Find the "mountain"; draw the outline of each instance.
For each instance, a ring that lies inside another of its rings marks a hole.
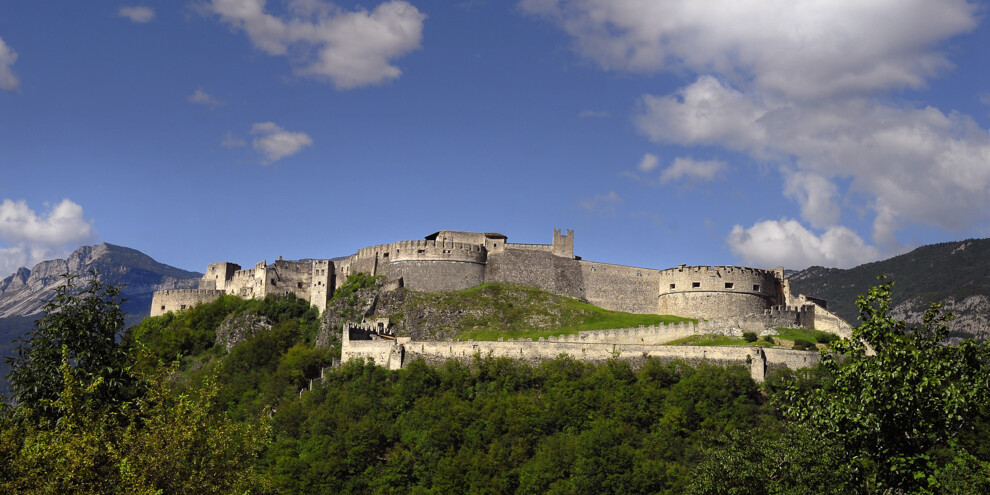
[[[856,297],[866,292],[871,285],[876,285],[878,275],[885,274],[893,281],[893,316],[914,323],[920,323],[923,314],[931,302],[941,302],[944,309],[953,313],[957,317],[950,324],[950,340],[955,341],[970,337],[984,339],[990,338],[990,239],[970,239],[965,241],[943,243],[924,246],[902,255],[848,269],[825,268],[817,265],[790,275],[792,292],[819,297],[828,300],[828,308],[855,326],[858,322],[858,310],[855,305]]]
[[[91,270],[95,270],[103,283],[123,285],[122,295],[126,300],[121,307],[127,314],[126,323],[133,326],[149,314],[152,295],[155,290],[181,288],[196,288],[202,273],[183,270],[160,263],[138,250],[104,243],[93,246],[81,246],[66,258],[41,262],[30,269],[22,268],[0,281],[0,357],[11,356],[16,346],[12,341],[32,328],[34,320],[41,316],[44,306],[54,294],[54,289],[66,283],[62,275],[68,273],[78,277],[74,282],[82,286],[92,279]],[[0,365],[0,382],[6,374],[5,366]],[[0,391],[6,388],[5,383],[0,384]]]

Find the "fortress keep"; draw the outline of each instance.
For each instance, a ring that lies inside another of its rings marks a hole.
[[[503,234],[441,230],[418,240],[402,241],[365,247],[354,254],[343,258],[290,261],[280,259],[270,265],[264,261],[247,270],[228,262],[211,263],[196,290],[167,290],[154,293],[151,316],[179,310],[229,294],[249,298],[291,292],[323,311],[332,292],[344,283],[349,275],[360,272],[384,276],[395,284],[414,290],[432,292],[458,290],[494,282],[528,285],[558,294],[577,298],[606,309],[635,313],[669,314],[723,323],[737,329],[760,331],[780,326],[807,327],[849,336],[850,326],[826,309],[824,301],[791,294],[782,267],[774,270],[729,266],[681,266],[662,270],[588,261],[574,255],[574,232],[554,229],[551,244],[511,244]]]

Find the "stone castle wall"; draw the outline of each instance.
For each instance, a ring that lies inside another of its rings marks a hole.
[[[413,360],[423,360],[430,364],[439,364],[450,359],[470,361],[476,356],[508,357],[533,363],[557,358],[562,355],[589,362],[602,362],[611,359],[629,360],[635,363],[651,357],[667,361],[680,360],[694,363],[707,362],[717,364],[746,366],[754,380],[762,382],[768,372],[785,367],[794,369],[813,365],[819,361],[819,354],[814,352],[741,346],[674,346],[605,342],[603,338],[589,338],[581,342],[546,340],[535,341],[523,339],[507,341],[407,341],[385,340],[351,340],[349,332],[344,332],[342,345],[342,361],[364,358],[389,369],[400,369]]]
[[[782,273],[778,271],[729,266],[682,266],[660,271],[658,277],[659,286],[658,309],[660,313],[696,318],[722,318],[736,315],[761,314],[768,308],[784,304],[785,298],[781,285]]]
[[[592,304],[607,309],[632,313],[651,314],[658,313],[657,303],[659,271],[655,270],[611,264],[585,261],[575,261],[580,268],[584,284],[584,298]],[[659,313],[661,314],[677,314],[675,313]]]
[[[152,298],[150,316],[159,316],[169,312],[176,312],[191,308],[197,304],[210,302],[216,299],[225,293],[224,291],[212,289],[172,289],[166,290],[155,291]]]

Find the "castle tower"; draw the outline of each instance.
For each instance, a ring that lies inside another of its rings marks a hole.
[[[573,234],[573,230],[567,228],[566,235],[562,235],[560,229],[554,229],[551,251],[553,255],[573,259],[574,257]]]
[[[227,262],[218,262],[214,263],[210,263],[205,274],[201,279],[199,286],[200,289],[215,290],[227,290],[227,284],[233,277],[234,272],[241,269],[240,265]]]

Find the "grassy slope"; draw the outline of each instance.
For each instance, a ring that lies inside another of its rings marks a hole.
[[[595,330],[636,327],[642,325],[654,325],[695,320],[664,315],[633,314],[607,310],[570,298],[556,295],[530,287],[502,284],[485,284],[480,286],[460,291],[434,294],[408,291],[398,307],[393,307],[386,315],[399,325],[400,333],[417,337],[448,338],[482,340],[496,340],[500,338],[536,337],[576,333],[583,330]]]

